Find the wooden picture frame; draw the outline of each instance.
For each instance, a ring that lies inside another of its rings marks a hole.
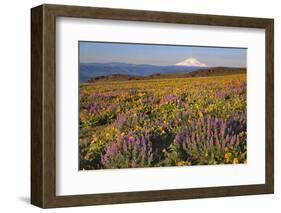
[[[228,196],[263,194],[274,193],[274,23],[273,19],[256,18],[224,16],[161,12],[135,10],[100,8],[70,6],[45,4],[31,9],[31,126],[31,203],[42,208],[108,204],[171,200]],[[266,69],[266,118],[265,122],[266,126],[266,147],[265,151],[266,157],[265,180],[265,184],[200,188],[147,191],[78,195],[60,196],[56,196],[56,79],[56,17],[88,18],[118,20],[169,23],[237,27],[258,28],[265,29],[266,39]]]

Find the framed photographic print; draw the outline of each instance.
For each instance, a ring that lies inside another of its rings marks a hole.
[[[31,9],[31,59],[32,105],[31,178],[31,204],[44,208],[169,200],[274,193],[274,66],[273,19],[130,10],[56,5],[42,5]]]

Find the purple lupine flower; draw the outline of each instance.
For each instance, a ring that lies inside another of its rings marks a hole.
[[[240,144],[240,138],[241,137],[237,136],[237,140],[236,143],[238,147]]]
[[[222,119],[216,118],[212,118],[211,116],[195,119],[188,123],[188,126],[183,127],[182,130],[177,133],[175,137],[175,143],[177,148],[188,152],[188,146],[189,142],[194,148],[199,144],[203,146],[204,148],[208,149],[209,146],[213,146],[214,142],[219,149],[224,149],[226,146],[235,144],[240,143],[238,133],[245,129],[246,124],[245,119],[246,118],[245,113],[241,112],[228,121],[227,122]],[[241,118],[241,121],[239,120],[241,115],[242,113],[244,117]]]
[[[89,104],[87,108],[89,113],[94,114],[95,114],[99,113],[102,109],[101,105],[98,104],[94,102],[90,104]]]
[[[220,136],[223,137],[224,137],[226,126],[226,125],[227,124],[223,123],[220,128]]]
[[[150,166],[151,162],[153,161],[154,155],[149,135],[136,135],[132,132],[127,133],[129,134],[122,136],[121,133],[118,137],[117,141],[114,141],[106,147],[105,152],[102,156],[101,159],[102,166],[105,168],[114,168],[137,167]],[[126,157],[126,159],[123,158]]]
[[[209,142],[209,145],[212,146],[213,146],[213,138],[212,136]]]
[[[236,141],[236,135],[232,135],[234,136],[231,136],[230,143],[232,145],[234,145]]]
[[[165,132],[168,128],[169,127],[165,124],[162,124],[162,128]]]
[[[181,138],[180,134],[177,134],[175,137],[176,146],[179,148],[181,143]]]
[[[225,96],[224,95],[222,91],[223,90],[217,90],[216,92],[216,96],[217,98],[221,98]]]
[[[146,97],[142,100],[143,104],[153,104],[158,103],[160,99],[159,98],[159,97],[152,95],[147,97]]]
[[[126,134],[124,137],[124,141],[125,143],[129,143],[130,141],[128,136]]]
[[[126,115],[124,114],[118,114],[116,119],[113,125],[118,128],[122,128],[125,123],[126,123],[128,119]]]
[[[163,101],[166,102],[175,102],[179,100],[179,96],[178,96],[174,94],[167,94],[169,95],[165,95],[163,98]]]
[[[191,141],[193,145],[196,145],[195,134],[193,131],[191,138]]]
[[[226,144],[226,139],[224,138],[222,138],[221,148],[224,149]]]
[[[230,137],[231,136],[227,135],[226,134],[225,143],[228,143],[230,141]]]
[[[124,141],[123,146],[124,153],[125,152],[129,151],[128,150],[128,142]]]

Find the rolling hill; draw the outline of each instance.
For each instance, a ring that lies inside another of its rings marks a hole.
[[[198,69],[195,71],[182,72],[164,73],[157,73],[145,76],[136,75],[120,74],[114,74],[95,77],[90,78],[85,82],[89,83],[93,83],[99,81],[120,81],[141,80],[145,80],[163,78],[187,78],[200,77],[219,76],[237,74],[245,74],[246,72],[246,68],[240,68],[220,67],[215,67],[211,68]]]
[[[116,63],[80,63],[79,68],[79,82],[85,82],[91,79],[102,76],[119,75],[142,76],[149,76],[154,74],[181,73],[186,73],[191,72],[197,70],[207,69],[207,67],[191,66],[169,65],[171,66],[161,66],[142,64],[136,64]]]

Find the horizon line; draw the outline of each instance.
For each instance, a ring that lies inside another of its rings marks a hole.
[[[201,67],[199,66],[192,66],[178,65],[174,64],[166,65],[162,65],[148,64],[148,63],[146,64],[142,63],[138,64],[134,63],[118,62],[113,62],[115,61],[111,62],[80,62],[79,60],[79,65],[82,64],[119,64],[136,65],[145,65],[154,66],[165,67],[169,66],[182,67]],[[230,67],[237,68],[247,68],[247,66],[243,67],[244,66],[225,66],[221,65],[223,66],[205,66],[200,68],[212,68],[223,67],[232,68]]]

